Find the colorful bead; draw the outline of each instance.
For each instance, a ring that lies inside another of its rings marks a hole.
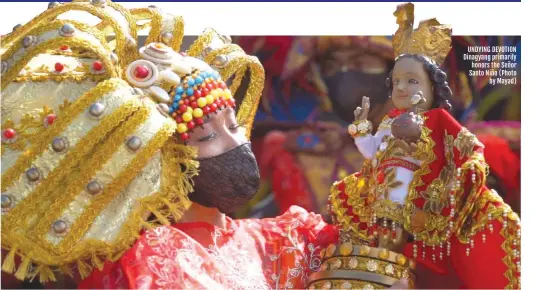
[[[191,88],[187,88],[186,92],[187,96],[193,96],[194,92],[195,91]]]
[[[189,86],[194,86],[195,84],[195,80],[193,78],[189,78],[187,82]]]
[[[207,103],[207,102],[206,98],[199,98],[197,101],[197,105],[201,108],[205,107]]]
[[[187,125],[186,125],[183,123],[179,123],[177,127],[177,131],[180,133],[184,133],[188,131]]]
[[[203,117],[203,113],[202,109],[198,108],[195,108],[192,114],[195,118],[199,118]]]
[[[202,92],[199,90],[195,90],[194,93],[194,97],[196,98],[200,98],[202,96]]]
[[[195,122],[191,121],[190,122],[189,121],[187,125],[188,129],[192,130],[193,128],[194,130],[195,124]]]
[[[66,45],[62,45],[61,47],[60,45],[60,50],[65,51],[67,51],[69,48],[70,47]]]
[[[181,136],[182,140],[186,140],[185,141],[189,139],[189,137],[190,137],[188,133],[182,133]]]
[[[54,114],[50,114],[45,117],[45,126],[49,126],[53,124],[56,118],[56,115]]]
[[[196,118],[195,123],[198,125],[203,125],[204,124],[204,120],[201,118],[197,119]]]
[[[182,119],[184,122],[188,122],[192,120],[193,116],[192,117],[192,113],[188,112],[186,112],[182,114]]]

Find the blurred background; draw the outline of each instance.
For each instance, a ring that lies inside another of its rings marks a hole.
[[[353,121],[353,111],[361,102],[362,95],[371,98],[370,119],[376,126],[392,107],[385,81],[393,65],[393,56],[391,37],[375,36],[319,36],[315,37],[269,36],[242,36],[231,38],[249,54],[257,56],[264,65],[266,73],[265,89],[255,122],[252,141],[263,179],[262,188],[249,205],[234,214],[236,218],[254,217],[259,218],[279,215],[292,205],[298,205],[312,211],[326,215],[326,205],[330,187],[333,182],[360,169],[364,160],[347,133],[347,125]],[[448,75],[449,83],[454,95],[451,101],[455,118],[476,135],[485,146],[485,157],[490,167],[490,173],[487,181],[490,187],[495,189],[514,210],[520,213],[520,125],[521,115],[520,74],[520,37],[504,36],[453,36],[452,50],[442,66]],[[488,77],[469,77],[470,61],[463,60],[463,54],[468,52],[468,46],[509,45],[517,47],[517,85],[490,85]]]

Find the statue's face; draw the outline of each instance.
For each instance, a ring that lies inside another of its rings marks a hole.
[[[411,101],[411,97],[421,91],[426,101],[419,106],[427,110],[431,107],[434,100],[433,89],[432,83],[422,63],[411,58],[402,58],[396,62],[392,74],[392,84],[393,88],[391,94],[393,102],[396,108],[401,109],[410,109],[412,106]]]
[[[362,96],[369,96],[371,104],[370,118],[374,119],[376,115],[383,115],[383,108],[388,98],[388,90],[385,84],[385,80],[388,74],[389,64],[387,61],[375,55],[367,54],[362,51],[354,49],[344,49],[333,51],[320,60],[321,72],[333,104],[334,112],[344,120],[348,122],[352,122],[354,118],[353,113],[356,107],[361,105]]]

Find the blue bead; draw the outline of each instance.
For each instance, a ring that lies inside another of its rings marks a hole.
[[[181,95],[176,95],[174,98],[174,102],[179,102],[181,99],[182,98]]]
[[[183,87],[177,87],[176,91],[176,95],[182,95],[184,91]]]
[[[169,109],[169,112],[170,114],[174,112],[176,110],[173,108],[173,104]]]
[[[195,84],[195,80],[192,78],[191,77],[188,81],[188,84],[189,86],[193,86]]]
[[[186,92],[188,96],[192,96],[194,93],[194,92],[193,88],[188,88]]]
[[[199,85],[203,83],[203,78],[199,77],[197,77],[195,81],[196,81],[196,85]]]

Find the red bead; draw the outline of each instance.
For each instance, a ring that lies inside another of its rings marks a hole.
[[[182,123],[183,122],[182,117],[183,116],[178,114],[175,118],[176,122],[178,123]]]
[[[202,96],[205,96],[209,94],[210,92],[206,87],[204,88],[202,88]]]
[[[184,99],[183,103],[185,103],[183,104],[187,106],[191,103],[190,102],[188,99]]]
[[[206,87],[209,91],[211,91],[215,88],[214,87],[212,83],[208,83],[207,82]]]
[[[184,105],[184,101],[182,99],[180,102],[179,100],[179,105]]]
[[[191,103],[195,102],[196,100],[196,98],[194,97],[190,97],[190,99],[189,99]]]
[[[194,97],[198,98],[202,96],[202,92],[199,90],[195,90],[194,93]]]
[[[95,61],[92,66],[94,67],[92,68],[96,71],[100,71],[103,69],[103,65],[102,62],[98,61]]]
[[[202,118],[199,118],[195,120],[196,124],[199,125],[203,125],[204,121]]]
[[[55,70],[56,72],[60,72],[63,71],[64,67],[64,65],[60,63],[56,63],[55,66]]]
[[[65,51],[69,49],[69,46],[65,45],[61,45],[63,46],[60,46],[60,50]]]
[[[226,82],[220,82],[219,85],[220,88],[224,90],[228,88],[227,87],[225,83]]]
[[[190,107],[193,109],[196,109],[198,107],[197,102],[193,101],[190,103]]]
[[[211,107],[211,112],[216,112],[216,111],[218,108],[216,104],[214,103],[210,105]]]
[[[13,129],[9,128],[9,129],[4,130],[3,134],[6,139],[11,139],[15,137],[16,135],[16,131]]]
[[[55,114],[51,114],[47,116],[46,117],[46,121],[48,125],[52,125],[54,122],[56,118],[56,115]]]
[[[180,112],[183,113],[187,111],[187,106],[185,105],[181,105],[179,108]]]
[[[149,76],[149,69],[145,66],[141,65],[137,65],[139,66],[136,66],[134,71],[135,75],[136,78],[143,79]]]
[[[228,105],[231,107],[235,107],[235,101],[233,99],[229,99],[231,100],[228,100]]]
[[[191,121],[187,123],[187,127],[190,129],[193,129],[195,127],[195,123],[192,121]]]
[[[187,133],[181,133],[181,135],[180,135],[182,139],[183,140],[185,141],[189,139],[189,134]]]
[[[209,114],[210,110],[210,106],[206,106],[202,109],[204,113],[204,115],[205,115]]]

